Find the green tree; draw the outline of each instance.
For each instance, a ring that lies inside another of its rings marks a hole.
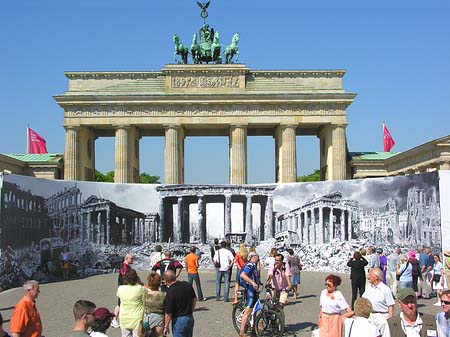
[[[160,182],[160,176],[153,176],[147,173],[144,172],[140,174],[140,177],[139,182],[143,184],[159,184]]]
[[[97,170],[95,170],[95,181],[98,182],[114,182],[114,171],[110,171],[105,174],[104,174]],[[156,184],[160,183],[160,177],[158,176],[153,176],[145,172],[144,172],[140,174],[139,182],[145,184]]]
[[[320,170],[315,170],[314,172],[308,175],[302,176],[297,177],[297,182],[309,182],[320,181]]]

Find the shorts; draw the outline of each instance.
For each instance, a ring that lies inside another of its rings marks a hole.
[[[259,298],[259,292],[254,290],[255,289],[247,289],[246,293],[247,295],[246,307],[249,308],[253,308]]]
[[[294,274],[290,276],[291,283],[292,285],[296,285],[300,284],[300,273],[296,274]]]

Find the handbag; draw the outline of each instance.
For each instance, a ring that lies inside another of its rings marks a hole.
[[[435,282],[439,282],[441,277],[441,275],[439,274],[433,274],[433,276],[432,281]]]

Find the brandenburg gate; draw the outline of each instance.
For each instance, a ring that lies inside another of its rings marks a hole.
[[[64,110],[64,127],[66,131],[64,179],[69,180],[93,180],[95,169],[95,140],[99,137],[115,137],[115,183],[139,182],[139,144],[142,137],[165,136],[165,184],[184,184],[184,138],[190,136],[229,136],[229,184],[247,184],[247,137],[252,136],[273,136],[275,140],[275,183],[295,182],[297,175],[297,161],[296,136],[315,135],[320,138],[320,167],[322,180],[337,180],[346,179],[346,133],[347,119],[346,110],[357,94],[345,92],[342,82],[345,70],[251,70],[243,64],[168,64],[159,71],[125,72],[65,72],[69,82],[68,90],[63,94],[55,96],[56,101]]]

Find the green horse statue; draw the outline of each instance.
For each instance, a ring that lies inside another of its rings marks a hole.
[[[199,44],[197,42],[197,33],[194,33],[193,36],[191,46],[191,52],[192,60],[194,64],[199,64],[200,62],[201,53]]]
[[[233,36],[231,44],[226,47],[225,52],[225,63],[228,64],[233,63],[237,63],[238,61],[239,55],[239,51],[238,44],[240,36],[239,33],[235,33]],[[233,60],[234,56],[235,58],[234,62]]]
[[[178,35],[176,34],[174,34],[173,39],[173,41],[175,45],[174,58],[174,62],[177,63],[187,64],[188,60],[188,48],[184,45],[182,44],[180,39]],[[180,55],[182,60],[177,62],[177,55]]]
[[[192,60],[194,64],[197,64],[213,62],[218,64],[222,63],[221,54],[221,46],[219,40],[219,33],[214,31],[213,29],[209,29],[209,25],[204,25],[200,31],[200,45],[197,41],[197,35],[198,34],[194,33],[190,49]]]

